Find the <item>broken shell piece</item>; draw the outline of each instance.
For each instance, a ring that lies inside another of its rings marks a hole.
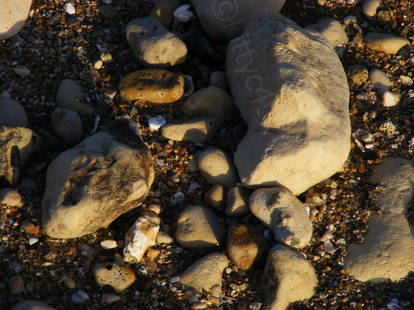
[[[136,221],[126,234],[125,236],[124,261],[131,263],[137,263],[141,261],[145,253],[149,247],[154,245],[156,240],[157,235],[159,230],[160,221],[160,217],[155,213],[150,211],[146,211]]]
[[[182,5],[175,10],[173,14],[175,18],[178,22],[187,22],[192,19],[194,15],[192,11],[189,10],[190,5],[189,4],[185,4],[183,5]]]
[[[166,120],[164,116],[159,115],[148,119],[148,123],[151,130],[156,131],[160,129],[160,128],[166,124]]]
[[[71,3],[67,3],[66,5],[65,3],[65,12],[70,15],[72,15],[76,13],[76,9],[75,8]]]

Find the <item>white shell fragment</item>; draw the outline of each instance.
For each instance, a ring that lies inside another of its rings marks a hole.
[[[35,237],[31,237],[29,240],[29,244],[30,246],[36,244],[39,240],[39,239]]]
[[[66,3],[68,4],[65,4],[65,12],[70,15],[72,15],[76,13],[75,7],[70,3]]]
[[[166,124],[166,120],[164,116],[159,115],[148,119],[148,123],[151,130],[156,131],[160,129],[160,128]]]
[[[131,263],[137,263],[141,261],[145,253],[149,247],[155,245],[157,235],[159,231],[160,219],[158,215],[151,211],[147,211],[140,217],[136,221],[126,234],[125,236],[124,261]]]
[[[112,249],[117,248],[117,242],[114,240],[104,240],[100,242],[101,247],[106,250],[108,250]]]
[[[174,15],[175,19],[179,22],[187,22],[192,19],[194,15],[192,11],[189,10],[190,5],[188,4],[184,4],[179,7],[174,11]]]

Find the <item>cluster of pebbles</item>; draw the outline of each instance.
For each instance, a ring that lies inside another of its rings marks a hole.
[[[399,180],[411,180],[410,161],[384,161],[388,155],[413,159],[414,139],[411,135],[414,59],[414,3],[410,1],[287,1],[280,13],[302,26],[319,31],[342,60],[351,90],[350,111],[352,131],[351,153],[342,171],[297,196],[283,186],[247,190],[242,184],[232,158],[246,130],[246,126],[232,103],[224,67],[225,44],[221,40],[236,36],[219,25],[211,25],[206,17],[197,13],[205,9],[206,1],[192,1],[193,8],[182,1],[148,1],[110,0],[95,2],[78,0],[69,2],[28,2],[14,18],[28,20],[11,31],[0,27],[0,47],[0,136],[3,149],[14,149],[6,145],[14,142],[21,151],[17,162],[0,162],[1,172],[7,163],[6,184],[0,191],[1,215],[1,235],[0,306],[6,309],[140,308],[151,309],[294,309],[407,309],[414,304],[414,278],[409,272],[413,265],[407,251],[413,247],[409,224],[404,223],[414,212],[407,203],[413,196],[404,191],[411,186]],[[382,249],[392,264],[398,254],[406,260],[402,273],[387,277],[398,282],[363,282],[382,275],[376,267],[375,257],[369,256],[370,271],[360,266],[358,254],[364,241],[375,250],[375,235],[395,235],[393,248]],[[130,175],[98,175],[96,165],[102,163],[99,156],[112,157],[106,167],[127,166],[133,172],[149,163],[154,166],[135,180],[134,191],[115,187]],[[84,200],[79,206],[90,206],[85,197],[109,191],[117,194],[106,202],[110,207],[122,203],[123,209],[89,211],[83,207],[71,212],[64,201]],[[99,185],[78,193],[76,187],[89,181],[78,174],[61,186],[62,174],[76,172],[76,168],[64,164],[84,154],[96,159],[78,163],[81,170],[87,165],[89,179],[101,177]],[[391,173],[377,172],[373,177],[380,186],[372,186],[367,179],[381,162],[394,168]],[[396,211],[400,229],[373,216]],[[60,218],[51,206],[62,188],[64,216]],[[121,151],[136,155],[138,164],[119,155]],[[284,1],[275,1],[269,8],[279,12]],[[71,224],[78,213],[83,215],[78,227]],[[403,207],[386,204],[404,199]]]

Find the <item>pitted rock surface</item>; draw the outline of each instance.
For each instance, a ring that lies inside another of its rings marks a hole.
[[[120,119],[109,124],[106,129],[89,137],[73,148],[59,155],[48,167],[46,187],[42,202],[42,223],[45,230],[48,235],[55,238],[75,238],[94,232],[102,227],[106,227],[120,215],[138,206],[146,196],[154,179],[154,171],[147,148],[140,138],[136,123],[130,120]]]
[[[414,229],[409,223],[406,216],[407,207],[411,205],[414,194],[414,165],[412,161],[399,158],[386,158],[377,168],[375,174],[371,176],[370,182],[381,185],[382,191],[377,194],[375,203],[381,212],[381,215],[371,215],[368,224],[368,232],[362,244],[351,244],[347,250],[349,254],[344,260],[345,268],[352,276],[361,281],[381,282],[389,280],[397,281],[405,277],[410,271],[414,271]]]

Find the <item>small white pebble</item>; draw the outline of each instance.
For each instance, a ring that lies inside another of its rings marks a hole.
[[[94,68],[98,70],[102,68],[103,64],[102,60],[97,60],[94,64]]]
[[[172,203],[175,204],[180,204],[184,202],[185,200],[185,196],[182,192],[178,192],[174,194],[172,198]]]
[[[76,9],[75,8],[71,3],[67,3],[66,5],[65,3],[65,12],[70,15],[72,15],[76,13]]]
[[[101,247],[106,250],[108,250],[112,249],[117,248],[117,242],[114,240],[104,240],[100,242]]]
[[[225,269],[226,274],[230,274],[232,271],[232,269],[228,267]]]
[[[29,75],[30,75],[30,70],[25,66],[16,66],[18,67],[14,68],[15,73],[19,75],[20,76],[25,77]]]
[[[38,238],[32,237],[29,239],[29,244],[30,246],[35,244],[40,240]]]
[[[160,128],[166,124],[166,120],[165,117],[164,117],[160,115],[153,117],[149,119],[148,118],[148,123],[151,130],[156,131],[160,129]]]
[[[186,4],[182,5],[175,10],[173,14],[174,14],[175,19],[179,22],[187,22],[192,19],[194,15],[192,11],[189,10],[190,6],[189,4]]]
[[[401,75],[400,78],[401,83],[405,85],[406,86],[412,86],[414,82],[413,83],[413,79],[408,76]]]
[[[386,91],[382,96],[382,105],[385,107],[393,107],[397,106],[400,100],[400,94],[395,94],[389,91]]]
[[[108,62],[112,61],[112,55],[109,53],[101,53],[100,57],[103,62]]]
[[[180,279],[180,277],[178,276],[176,276],[172,278],[168,281],[171,283],[175,283],[179,281]]]
[[[89,296],[88,295],[85,291],[81,290],[79,290],[73,294],[71,298],[74,303],[78,303],[79,304],[83,303],[88,300],[89,300]]]

